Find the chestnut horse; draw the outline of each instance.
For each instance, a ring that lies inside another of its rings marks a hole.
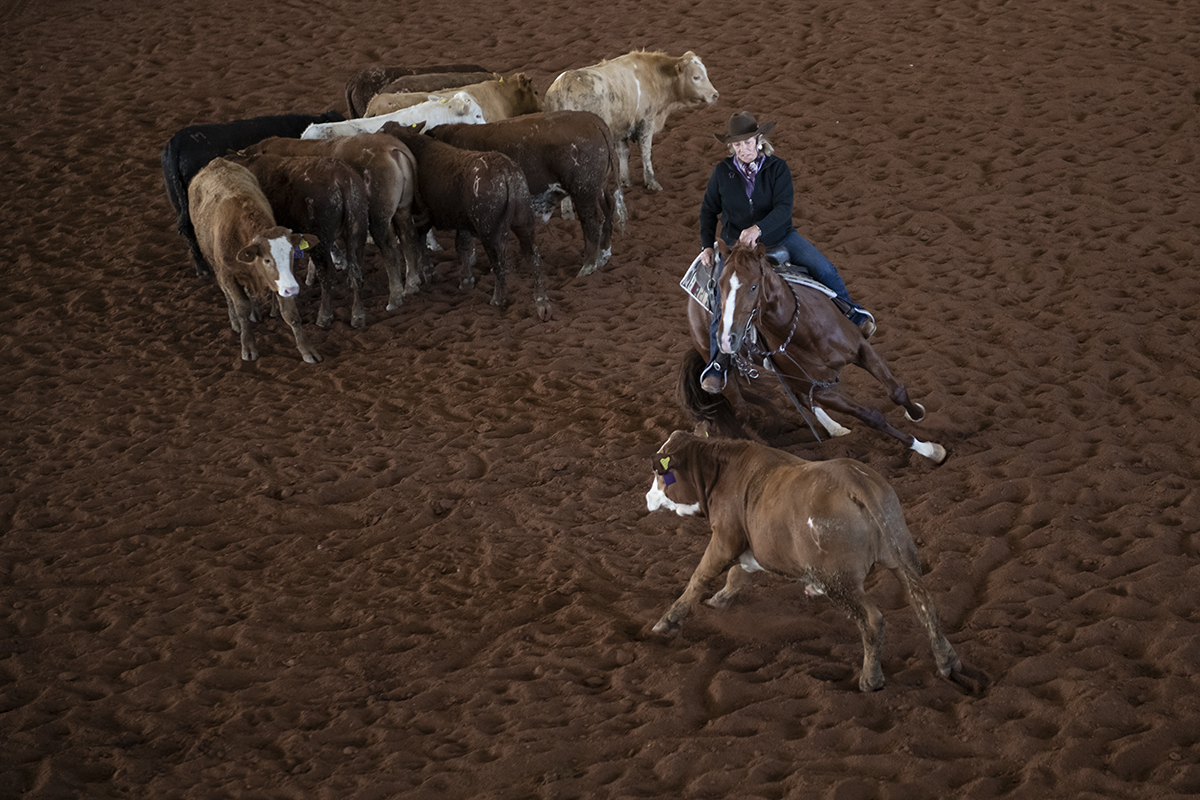
[[[794,401],[807,407],[831,436],[844,435],[850,431],[829,417],[825,409],[854,416],[876,429],[896,437],[911,449],[939,464],[946,458],[946,450],[939,444],[923,442],[889,424],[881,412],[862,405],[843,393],[837,384],[841,369],[852,364],[867,371],[886,388],[891,401],[904,408],[909,421],[920,422],[926,410],[911,398],[858,328],[839,311],[830,299],[816,289],[788,283],[771,267],[762,244],[750,247],[737,243],[731,250],[717,242],[724,264],[718,282],[721,300],[718,346],[721,352],[732,354],[735,366],[721,396],[702,391],[698,380],[709,353],[711,313],[693,298],[689,301],[688,320],[695,350],[686,357],[679,377],[679,400],[698,428],[725,436],[743,437],[747,435],[737,416],[745,410],[745,402],[736,372],[755,378],[757,364],[776,373]],[[758,330],[760,342],[750,342],[751,326]]]

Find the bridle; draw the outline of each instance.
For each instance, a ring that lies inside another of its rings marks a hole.
[[[755,360],[766,362],[774,356],[782,355],[797,368],[809,385],[808,398],[808,409],[813,407],[815,389],[831,387],[837,383],[839,378],[824,382],[814,380],[796,360],[786,354],[786,350],[793,340],[800,317],[800,305],[798,296],[789,282],[782,280],[793,297],[793,311],[788,335],[777,348],[765,350],[750,342],[754,319],[759,315],[762,299],[761,295],[748,316],[742,336],[743,348],[747,353],[744,357],[741,350],[732,355],[732,362],[737,368],[740,374],[750,380],[758,378],[760,374],[754,363]],[[804,420],[818,442],[821,438],[810,418],[811,413],[801,405],[786,381],[787,377],[798,381],[802,376],[784,375],[771,360],[770,369],[777,377],[782,388]],[[760,282],[764,276],[760,275]]]

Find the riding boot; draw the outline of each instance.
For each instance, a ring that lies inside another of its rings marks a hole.
[[[859,328],[865,338],[870,338],[876,330],[876,325],[873,315],[862,306],[852,301],[846,301],[839,297],[831,298],[838,309]]]
[[[719,352],[701,374],[700,385],[705,392],[712,394],[718,394],[722,392],[725,386],[727,373],[731,364],[731,354]]]

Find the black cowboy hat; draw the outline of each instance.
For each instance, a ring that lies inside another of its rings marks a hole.
[[[715,138],[724,144],[730,144],[741,141],[760,135],[766,135],[775,127],[776,123],[772,121],[759,126],[754,116],[749,111],[742,111],[731,116],[728,125],[728,131],[727,135],[714,134]]]

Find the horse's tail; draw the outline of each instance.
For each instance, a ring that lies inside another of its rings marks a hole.
[[[735,438],[755,438],[742,424],[735,415],[732,404],[721,394],[709,394],[700,387],[700,375],[706,363],[700,353],[690,348],[681,365],[677,383],[677,400],[694,425],[707,427],[713,434]]]

